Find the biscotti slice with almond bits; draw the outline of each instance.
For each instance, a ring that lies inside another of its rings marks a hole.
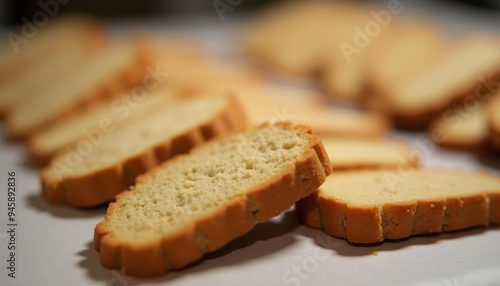
[[[116,195],[134,184],[137,176],[142,174],[163,162],[179,154],[188,152],[192,148],[205,142],[214,137],[247,128],[244,114],[238,102],[232,97],[221,97],[193,99],[166,109],[153,116],[107,135],[99,142],[94,142],[90,139],[80,140],[73,148],[58,155],[40,173],[43,195],[51,203],[66,203],[72,206],[81,207],[90,207],[104,204],[114,199]]]
[[[125,274],[137,276],[157,275],[175,269],[184,267],[200,259],[204,254],[215,250],[251,230],[255,224],[265,222],[290,208],[294,202],[310,194],[323,183],[330,172],[330,164],[319,137],[312,135],[310,128],[284,123],[272,125],[263,125],[249,132],[231,135],[206,144],[186,155],[182,155],[160,166],[139,178],[137,184],[129,190],[117,196],[117,201],[109,206],[105,220],[95,227],[94,246],[100,253],[102,265],[108,268],[122,268]]]
[[[477,226],[486,226],[490,224],[500,224],[500,179],[488,173],[470,173],[456,170],[420,169],[408,169],[402,170],[393,169],[362,171],[350,171],[331,175],[316,193],[300,201],[297,205],[301,218],[306,225],[324,230],[327,234],[348,240],[349,242],[366,244],[380,242],[386,239],[400,239],[415,235],[454,231]]]

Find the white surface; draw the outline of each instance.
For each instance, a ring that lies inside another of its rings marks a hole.
[[[446,234],[418,237],[371,246],[352,246],[343,240],[329,237],[321,231],[308,228],[299,224],[293,212],[289,212],[269,223],[259,225],[252,231],[191,267],[154,278],[144,279],[123,276],[117,271],[111,271],[100,266],[98,253],[91,248],[94,225],[103,219],[105,208],[89,210],[76,210],[63,206],[49,206],[40,196],[40,189],[36,171],[27,165],[22,145],[0,141],[0,243],[0,285],[158,285],[162,284],[177,285],[401,285],[500,285],[500,227],[474,229]],[[116,30],[123,31],[128,27],[133,27],[137,30],[147,30],[154,35],[164,34],[175,35],[188,34],[203,40],[214,50],[225,56],[232,57],[235,51],[230,48],[230,40],[236,37],[234,22],[229,19],[222,24],[215,15],[207,24],[198,26],[199,20],[185,21],[174,25],[175,29],[160,20],[141,25],[114,25]],[[458,152],[445,151],[432,145],[423,145],[425,134],[396,133],[392,136],[409,141],[423,156],[425,166],[491,170],[472,155]],[[17,264],[16,279],[7,277],[6,261],[8,257],[6,233],[6,187],[7,173],[10,169],[17,172]]]

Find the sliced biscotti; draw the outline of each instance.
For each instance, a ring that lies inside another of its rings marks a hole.
[[[487,108],[487,114],[489,130],[487,138],[489,145],[500,152],[500,89],[491,99],[488,103]]]
[[[446,112],[432,121],[428,129],[428,133],[436,143],[443,147],[476,152],[481,150],[488,136],[488,122],[484,103],[475,102],[475,105],[459,105],[452,109],[447,110]]]
[[[500,39],[492,36],[470,36],[462,39],[450,47],[449,51],[445,53],[426,67],[421,69],[404,81],[395,83],[393,88],[381,97],[379,104],[373,105],[383,110],[394,119],[394,124],[404,128],[418,129],[425,128],[435,116],[441,113],[453,103],[462,100],[468,96],[479,98],[483,96],[485,85],[492,85],[500,75]]]
[[[65,149],[71,149],[78,141],[87,139],[100,140],[108,134],[125,127],[132,122],[136,122],[153,115],[177,103],[182,100],[176,93],[162,89],[158,89],[148,94],[137,98],[132,96],[128,91],[115,99],[104,100],[93,107],[74,114],[63,121],[57,123],[34,134],[27,142],[28,149],[30,154],[37,164],[42,165],[46,165],[51,157],[57,153]]]
[[[34,64],[29,68],[8,81],[0,83],[0,117],[8,116],[9,113],[23,105],[27,105],[31,100],[36,98],[42,90],[55,86],[60,84],[60,80],[64,78],[67,74],[75,71],[75,67],[79,67],[87,61],[87,57],[92,56],[100,46],[98,45],[93,46],[85,45],[76,45],[63,51],[57,52],[55,56],[45,58]]]
[[[260,86],[240,88],[235,91],[235,95],[239,98],[248,114],[250,123],[254,125],[258,125],[264,122],[289,121],[305,124],[312,127],[315,133],[324,136],[361,137],[381,137],[387,134],[390,128],[389,122],[382,116],[353,109],[348,109],[337,107],[329,106],[323,101],[321,95],[310,91],[306,91],[298,89],[288,89],[264,85]]]
[[[106,33],[104,26],[95,19],[86,16],[78,15],[69,15],[51,19],[48,23],[42,27],[38,27],[26,25],[25,30],[13,31],[7,34],[8,43],[4,43],[0,49],[0,84],[12,79],[48,59],[57,57],[59,53],[63,53],[69,49],[84,47],[89,47],[104,40]]]
[[[417,152],[413,151],[408,145],[401,142],[392,141],[380,139],[354,138],[337,138],[323,137],[322,141],[325,148],[330,157],[333,170],[370,169],[391,168],[398,168],[417,167],[420,163],[420,158]]]
[[[81,140],[70,150],[57,155],[40,173],[43,195],[51,203],[66,203],[73,206],[84,207],[96,206],[113,200],[116,195],[134,184],[136,177],[161,163],[179,154],[187,152],[193,147],[199,145],[216,136],[244,129],[246,125],[244,114],[237,101],[230,97],[207,98],[195,99],[167,108],[155,115],[107,135],[100,141],[89,139]]]
[[[443,31],[433,23],[425,21],[403,21],[401,20],[396,23],[391,23],[390,28],[380,39],[370,44],[370,48],[367,52],[365,73],[367,88],[370,94],[384,94],[396,82],[404,81],[406,77],[412,76],[415,72],[441,57],[442,53],[446,51],[447,41]]]
[[[23,139],[30,136],[36,131],[63,118],[67,115],[87,104],[91,103],[102,97],[119,95],[121,91],[143,82],[147,71],[147,67],[152,63],[153,51],[148,38],[134,37],[117,41],[93,55],[86,58],[86,62],[59,80],[58,84],[40,91],[37,96],[21,105],[10,113],[6,120],[6,130],[9,137],[15,139]],[[155,67],[150,67],[154,72]]]
[[[374,243],[389,239],[400,239],[415,235],[459,230],[477,226],[486,226],[490,224],[500,224],[500,179],[488,173],[469,173],[461,171],[440,170],[408,169],[399,173],[394,170],[350,171],[331,175],[319,190],[297,204],[302,220],[311,227],[324,229],[326,233],[336,237],[344,238],[353,243]]]
[[[167,86],[176,90],[180,93],[188,96],[205,92],[218,94],[236,90],[242,87],[250,87],[262,83],[262,76],[255,70],[247,66],[235,64],[225,62],[212,59],[210,60],[205,60],[184,64],[180,63],[176,65],[172,65],[170,60],[165,62],[163,66],[174,68],[169,68],[169,74],[164,83]]]
[[[94,236],[94,246],[100,253],[102,265],[108,268],[122,268],[125,273],[138,276],[155,275],[187,266],[199,259],[206,253],[216,250],[237,237],[251,230],[255,224],[265,222],[291,207],[294,202],[310,194],[323,183],[330,172],[329,160],[318,137],[311,134],[311,130],[305,127],[282,123],[274,125],[264,125],[246,133],[235,134],[207,144],[173,160],[140,177],[136,185],[117,197],[117,201],[109,206],[105,220],[96,226]]]
[[[324,1],[287,1],[286,3],[275,5],[259,14],[249,24],[244,32],[241,47],[244,53],[250,56],[266,66],[294,75],[312,75],[317,71],[321,58],[321,51],[325,49],[322,33],[326,27],[334,28],[330,20],[336,18],[330,17],[331,5]]]

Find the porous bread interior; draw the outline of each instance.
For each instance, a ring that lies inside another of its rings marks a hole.
[[[462,172],[458,171],[423,169],[410,170],[404,174],[398,174],[398,169],[392,170],[363,171],[340,173],[334,174],[328,177],[326,181],[320,188],[320,195],[346,203],[350,206],[383,206],[384,204],[405,202],[461,196],[480,193],[495,192],[500,193],[500,180],[495,177],[484,174]]]
[[[111,122],[110,129],[114,129],[123,123],[132,121],[146,112],[154,113],[155,110],[161,106],[166,107],[165,103],[174,102],[174,95],[162,91],[152,93],[148,95],[141,101],[137,101],[133,107],[127,107],[128,113],[122,114],[121,109],[126,104],[118,105],[113,104],[120,98],[112,101],[107,101],[103,104],[78,116],[62,122],[34,136],[31,142],[40,152],[54,152],[65,146],[74,142],[83,137],[84,131],[91,133],[91,130],[99,127],[102,122]],[[115,108],[117,105],[120,109]]]
[[[215,97],[213,98],[204,98],[194,99],[166,109],[159,113],[144,120],[105,136],[102,142],[93,147],[90,155],[86,156],[80,164],[66,172],[66,176],[90,173],[121,162],[177,136],[182,133],[206,123],[213,117],[224,109],[229,99],[225,97]],[[64,163],[68,154],[64,153],[58,156],[54,160]],[[78,143],[74,150],[78,151]]]
[[[100,87],[107,84],[104,80],[108,80],[114,76],[120,75],[120,71],[126,67],[137,54],[139,47],[139,43],[132,40],[116,43],[95,55],[95,58],[88,59],[88,62],[83,64],[78,73],[71,74],[63,80],[62,84],[54,86],[54,88],[43,90],[41,94],[28,104],[22,105],[19,109],[12,113],[11,124],[16,128],[23,130],[29,129],[34,126],[39,122],[44,122],[54,114],[69,106],[80,103],[84,100],[83,96],[93,92]]]
[[[267,182],[282,172],[305,154],[310,147],[310,136],[304,136],[303,131],[299,129],[284,128],[277,126],[267,126],[248,133],[237,134],[199,149],[187,156],[170,164],[166,164],[158,171],[149,175],[145,181],[139,183],[116,202],[118,206],[113,213],[107,217],[106,224],[111,236],[121,241],[145,241],[161,237],[215,210],[234,198],[243,196],[250,191]]]
[[[407,146],[401,143],[384,140],[377,140],[350,138],[323,138],[322,141],[326,151],[330,154],[331,162],[333,167],[343,167],[367,165],[376,165],[385,166],[390,165],[397,166],[401,163],[406,163],[413,158],[411,158],[411,149]]]

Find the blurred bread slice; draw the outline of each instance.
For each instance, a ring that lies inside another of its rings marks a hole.
[[[53,58],[69,49],[91,46],[104,40],[106,36],[106,32],[104,26],[95,19],[87,16],[79,15],[68,15],[49,19],[48,25],[31,30],[29,35],[25,34],[22,30],[15,31],[7,35],[9,42],[4,44],[1,48],[0,53],[0,83],[4,83],[8,80],[13,79],[24,72],[50,58]]]
[[[83,65],[87,61],[89,56],[95,54],[97,47],[93,47],[88,45],[76,45],[63,51],[58,52],[53,56],[41,60],[13,78],[0,84],[0,117],[4,117],[9,113],[23,105],[29,105],[29,102],[37,97],[42,90],[51,88],[60,84],[60,80],[65,78],[67,75],[75,72],[75,68]]]
[[[390,126],[386,119],[382,116],[353,109],[329,106],[324,102],[319,94],[309,91],[281,88],[263,85],[252,88],[241,88],[233,92],[240,100],[247,111],[250,123],[255,126],[265,122],[289,121],[308,125],[312,127],[315,133],[324,136],[367,137],[381,137],[388,133]]]
[[[213,59],[208,59],[190,63],[186,63],[178,62],[174,65],[172,60],[166,59],[161,65],[174,68],[169,68],[169,75],[165,80],[164,85],[176,90],[181,94],[188,95],[196,94],[205,92],[217,94],[232,90],[238,89],[242,87],[252,86],[261,84],[262,80],[262,76],[255,70],[242,64],[235,64]]]
[[[147,72],[146,67],[152,63],[153,51],[148,39],[137,37],[117,41],[99,51],[91,57],[87,57],[85,62],[80,66],[75,67],[73,71],[66,76],[59,79],[59,83],[40,91],[36,98],[31,99],[10,112],[6,122],[6,129],[8,137],[14,139],[23,139],[32,135],[38,130],[65,117],[85,105],[107,96],[117,96],[124,90],[142,82]]]
[[[485,85],[490,85],[500,77],[500,38],[493,36],[484,36],[475,35],[462,38],[450,47],[443,55],[402,82],[395,82],[393,88],[382,96],[378,102],[369,106],[385,112],[393,118],[394,124],[402,128],[415,129],[425,128],[433,118],[445,111],[452,103],[463,100],[467,96],[481,97]]]
[[[163,89],[159,89],[146,96],[136,99],[131,99],[130,94],[125,93],[117,98],[102,101],[93,107],[74,114],[68,118],[36,133],[30,138],[27,144],[31,157],[40,165],[44,165],[48,163],[50,158],[57,153],[66,149],[71,149],[75,144],[81,140],[90,138],[95,141],[100,141],[107,135],[127,126],[132,123],[140,121],[159,112],[177,103],[182,100],[175,93],[167,91]]]
[[[82,140],[76,144],[75,148],[57,155],[48,166],[43,169],[40,174],[44,196],[50,203],[65,203],[79,207],[89,207],[99,205],[113,200],[117,194],[125,190],[135,183],[136,177],[179,154],[188,152],[192,148],[201,144],[214,137],[246,128],[245,116],[237,102],[234,98],[221,96],[208,98],[196,98],[168,108],[144,120],[137,122],[106,136],[100,143],[94,144],[89,140]]]
[[[378,139],[348,138],[328,138],[322,138],[323,145],[329,156],[333,170],[369,169],[408,167],[418,167],[420,160],[418,153],[412,151],[410,147],[402,142],[391,141]]]
[[[500,89],[490,100],[487,105],[487,114],[489,130],[488,138],[488,142],[495,150],[500,151]]]
[[[488,136],[488,122],[486,113],[485,104],[477,102],[476,105],[470,107],[465,105],[461,105],[453,109],[447,111],[433,120],[428,129],[429,134],[435,142],[441,146],[448,148],[457,149],[475,152],[479,151],[484,145],[484,143]]]
[[[330,23],[330,15],[331,5],[325,1],[288,1],[283,4],[281,3],[265,10],[252,19],[243,33],[241,48],[243,52],[267,66],[290,74],[303,76],[315,74],[321,61],[321,50],[325,48],[321,34]]]
[[[367,88],[371,94],[385,94],[395,82],[400,82],[412,75],[417,71],[433,62],[446,51],[447,43],[444,33],[435,23],[426,21],[405,21],[401,20],[396,23],[391,23],[391,29],[387,32],[378,40],[373,42],[366,58],[366,74]]]
[[[297,207],[301,218],[306,225],[324,230],[327,234],[348,240],[349,242],[366,244],[380,242],[386,239],[401,239],[416,235],[454,231],[492,224],[500,224],[500,180],[497,176],[484,172],[469,173],[461,171],[416,169],[400,173],[393,169],[351,171],[331,174],[318,191],[298,202]]]

